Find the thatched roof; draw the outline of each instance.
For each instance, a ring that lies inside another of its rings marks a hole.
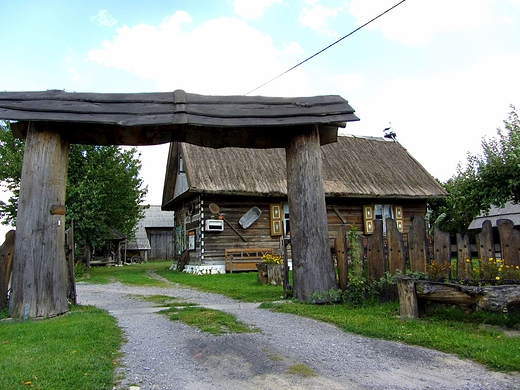
[[[358,120],[353,109],[344,98],[336,95],[288,98],[253,96],[209,96],[187,93],[182,90],[160,93],[68,93],[57,89],[39,92],[0,92],[0,119],[19,121],[11,126],[16,136],[25,137],[30,122],[38,123],[60,133],[62,137],[72,143],[106,145],[151,145],[177,141],[218,148],[231,146],[261,148],[283,146],[286,138],[300,131],[303,126],[318,125],[322,144],[335,141],[338,127],[344,127],[346,122]]]
[[[470,230],[477,229],[481,229],[482,225],[485,220],[490,220],[493,227],[497,227],[497,221],[501,219],[507,219],[511,220],[514,224],[514,226],[520,226],[520,204],[514,204],[511,202],[507,202],[504,207],[498,207],[494,206],[486,213],[484,213],[473,220],[470,225],[468,229]]]
[[[424,199],[446,196],[443,187],[397,142],[383,138],[347,136],[339,136],[337,142],[322,146],[324,182],[326,197],[369,198],[409,198]],[[164,190],[163,209],[167,209],[170,202],[175,202],[174,197],[179,190],[175,190],[179,153],[181,153],[187,182],[188,192],[261,196],[286,196],[287,192],[285,149],[265,149],[261,150],[232,148],[211,149],[183,143],[177,144],[171,144]]]

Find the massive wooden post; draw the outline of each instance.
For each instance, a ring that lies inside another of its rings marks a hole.
[[[17,228],[13,259],[12,282],[12,295],[10,303],[10,313],[12,317],[24,318],[47,317],[57,315],[68,311],[67,292],[68,282],[64,243],[65,228],[64,213],[65,195],[69,148],[69,143],[63,140],[60,135],[47,128],[45,123],[37,123],[32,122],[28,129],[23,162],[17,221]]]
[[[308,130],[292,137],[288,142],[286,148],[288,197],[290,210],[294,297],[301,301],[329,302],[331,298],[326,295],[330,290],[337,288],[328,235],[327,215],[322,170],[322,159],[319,134],[317,126],[310,126]]]

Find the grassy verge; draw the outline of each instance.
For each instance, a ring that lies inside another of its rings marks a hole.
[[[153,273],[157,270],[167,270],[171,266],[172,262],[151,262],[147,263],[127,265],[120,267],[111,266],[91,267],[83,273],[82,277],[77,279],[77,281],[82,281],[94,284],[105,284],[116,281],[125,284],[133,286],[165,287],[167,285],[164,282],[153,277]]]
[[[122,332],[116,325],[115,319],[106,312],[92,307],[74,307],[67,315],[52,319],[32,321],[0,321],[0,389],[7,389],[80,389],[113,389],[113,371],[119,356],[118,352],[122,339]]]
[[[399,312],[399,307],[397,303],[382,304],[375,304],[364,307],[352,307],[345,304],[329,305],[291,304],[263,303],[263,307],[274,311],[304,316],[331,323],[346,331],[370,337],[402,342],[408,344],[422,346],[457,355],[462,358],[467,358],[481,363],[492,369],[504,371],[520,371],[520,337],[506,337],[502,328],[518,322],[520,318],[506,315],[497,315],[486,313],[475,313],[469,316],[457,309],[451,309],[440,308],[429,313],[429,317],[416,321],[403,321],[398,318]],[[495,325],[484,328],[482,324]]]
[[[221,294],[237,300],[248,302],[265,302],[283,299],[283,288],[280,286],[272,286],[259,284],[257,280],[257,272],[245,272],[228,274],[210,275],[195,275],[186,273],[170,271],[166,269],[157,269],[155,272],[169,281],[192,287],[203,291]]]
[[[154,295],[150,296],[137,296],[141,299],[155,303],[160,307],[169,307],[159,312],[168,316],[171,321],[180,321],[188,325],[196,327],[205,332],[217,335],[231,333],[248,333],[258,331],[258,329],[237,320],[236,316],[217,310],[201,307],[197,305],[177,300],[175,297],[160,295]]]

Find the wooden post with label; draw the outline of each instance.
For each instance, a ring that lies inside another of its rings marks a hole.
[[[17,227],[12,270],[12,294],[9,311],[12,317],[21,318],[52,317],[68,311],[67,292],[68,280],[64,246],[65,224],[64,211],[67,170],[68,166],[69,144],[57,133],[48,128],[45,122],[32,122],[29,126],[24,153],[17,220]]]

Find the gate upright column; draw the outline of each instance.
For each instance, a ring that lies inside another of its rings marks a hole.
[[[327,217],[322,166],[322,158],[318,126],[309,126],[309,130],[293,136],[288,142],[286,148],[288,197],[290,210],[292,255],[294,288],[294,297],[301,301],[315,300],[319,302],[328,302],[331,298],[326,294],[332,289],[337,289],[336,281],[329,242]],[[315,299],[312,299],[311,295],[315,293]]]
[[[65,254],[65,231],[64,208],[69,149],[69,143],[45,124],[31,122],[28,129],[24,154],[17,219],[17,227],[13,257],[12,280],[12,293],[9,310],[12,317],[23,318],[48,317],[68,312],[67,291],[68,281]]]

